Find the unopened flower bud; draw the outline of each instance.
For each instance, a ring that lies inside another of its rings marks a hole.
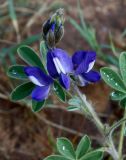
[[[57,17],[57,21],[61,20],[60,21],[60,23],[64,24],[64,20],[65,22],[64,17],[64,9],[61,8],[57,10],[56,13]]]
[[[63,9],[59,9],[49,18],[50,19],[46,21],[43,26],[43,38],[47,43],[49,47],[54,47],[56,43],[57,43],[61,40],[62,36],[63,38],[64,30],[63,26],[64,20],[63,14],[64,15]]]
[[[53,48],[55,45],[55,38],[54,31],[51,29],[50,29],[47,34],[46,39],[47,44],[49,48]]]
[[[50,19],[46,21],[43,25],[43,35],[46,36],[50,28],[51,24],[50,23]]]
[[[61,25],[58,30],[55,34],[55,43],[58,43],[62,38],[64,34],[64,27]]]

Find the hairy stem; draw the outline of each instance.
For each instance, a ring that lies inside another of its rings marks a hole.
[[[106,133],[105,128],[103,124],[97,115],[97,114],[89,102],[87,102],[85,95],[82,94],[79,89],[75,84],[74,87],[74,88],[76,92],[81,99],[83,103],[83,108],[84,106],[87,110],[91,118],[95,124],[99,131],[102,135],[105,140],[103,143],[103,146],[105,141],[105,143],[108,147],[108,149],[106,151],[112,156],[114,160],[119,160],[118,152],[116,150],[115,146],[111,137],[111,136],[108,135],[106,138]]]
[[[123,148],[124,136],[125,124],[126,122],[124,121],[123,121],[120,134],[119,147],[118,149],[119,159],[120,160],[122,159],[122,152]],[[126,107],[125,109],[123,118],[125,119],[126,117]]]
[[[109,147],[107,151],[113,158],[115,160],[119,160],[119,156],[117,151],[113,142],[112,136],[110,134],[108,137],[108,142],[107,143]]]
[[[84,105],[84,107],[86,107],[91,116],[92,117],[95,124],[101,133],[103,134],[104,128],[103,124],[102,123],[98,117],[96,113],[93,108],[89,102],[87,102],[85,95],[82,94],[77,86],[75,84],[75,89],[77,93],[81,99]]]

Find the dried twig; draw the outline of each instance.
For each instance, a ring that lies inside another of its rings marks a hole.
[[[50,121],[43,117],[38,114],[40,113],[35,113],[35,116],[40,120],[47,124],[47,125],[52,126],[52,127],[57,128],[64,131],[81,137],[84,135],[82,132],[79,132],[75,130],[71,129],[67,127],[62,126],[51,121]],[[89,136],[93,139],[96,140],[100,141],[98,140],[100,139],[95,136]]]
[[[14,45],[12,44],[16,44],[16,42],[13,42],[8,40],[0,39],[0,43],[4,43]]]
[[[42,13],[46,11],[47,10],[48,10],[47,4],[46,1],[43,5],[43,2],[40,8],[29,20],[24,28],[27,30],[29,28],[33,25],[38,17],[42,15]]]

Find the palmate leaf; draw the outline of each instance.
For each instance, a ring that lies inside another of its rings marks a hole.
[[[126,83],[126,52],[122,52],[119,58],[119,64],[121,73],[124,83]]]
[[[126,97],[126,93],[125,93],[118,91],[113,91],[110,95],[111,99],[116,101],[124,99]]]
[[[101,75],[103,79],[108,85],[114,89],[119,91],[122,92],[126,93],[126,88],[122,80],[118,74],[111,69],[107,67],[104,67],[100,70],[101,74]]]
[[[15,88],[12,92],[10,96],[11,100],[13,101],[17,101],[21,100],[30,95],[35,86],[32,82],[27,82],[25,83],[24,83],[21,85]]]
[[[120,105],[122,108],[126,108],[126,98],[125,98],[120,101]]]
[[[82,102],[79,97],[75,96],[73,96],[70,100],[69,98],[68,104],[70,105],[77,106],[82,104]]]
[[[103,156],[103,152],[99,151],[93,151],[88,153],[79,160],[102,160]]]
[[[32,100],[32,110],[33,112],[37,112],[44,108],[45,102],[47,100],[39,101]]]
[[[59,155],[52,155],[47,157],[43,160],[69,160],[69,159]]]
[[[83,136],[79,143],[76,150],[76,158],[80,159],[80,158],[86,154],[91,147],[91,142],[88,136],[84,136],[84,138]]]
[[[62,137],[63,138],[58,138],[57,141],[57,148],[61,155],[62,155],[67,158],[71,160],[75,160],[76,158],[76,157],[72,143],[66,138]]]
[[[30,65],[40,67],[46,74],[46,71],[43,64],[42,63],[39,57],[33,49],[27,46],[23,45],[24,46],[20,46],[17,51],[18,51],[19,56],[27,63]]]
[[[86,134],[80,141],[77,147],[76,151],[75,153],[74,148],[70,140],[64,137],[58,138],[57,141],[57,148],[59,152],[62,155],[53,155],[49,156],[43,160],[102,160],[103,156],[103,154],[104,150],[101,148],[94,150],[92,150],[91,146],[91,142],[88,136]]]
[[[73,96],[70,100],[69,98],[68,104],[71,105],[67,107],[67,110],[70,111],[74,111],[79,110],[80,106],[81,106],[82,102],[79,97],[75,96]]]
[[[79,109],[77,106],[68,106],[67,109],[67,111],[75,111]]]
[[[24,67],[26,66],[16,65],[14,65],[10,67],[9,68],[7,72],[7,75],[12,78],[20,79],[24,79],[23,80],[28,78],[24,71]]]
[[[67,101],[66,100],[66,96],[64,91],[61,85],[56,81],[54,81],[53,89],[58,98],[63,102]]]

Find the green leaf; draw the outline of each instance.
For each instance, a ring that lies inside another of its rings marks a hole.
[[[43,64],[46,64],[46,57],[48,49],[47,51],[46,41],[45,43],[45,41],[41,41],[40,46],[40,51],[42,59]]]
[[[9,77],[19,79],[27,79],[27,75],[25,74],[24,69],[25,66],[18,65],[14,65],[10,67],[9,68],[7,74]]]
[[[126,97],[126,93],[125,93],[118,91],[113,91],[110,95],[111,99],[116,101],[121,100]]]
[[[41,101],[38,101],[32,100],[32,108],[33,112],[37,112],[41,110],[42,109],[43,109],[45,102],[45,100]]]
[[[46,72],[44,67],[39,57],[35,51],[31,48],[27,46],[23,45],[24,46],[20,46],[17,51],[18,51],[19,56],[27,63],[30,65],[39,67],[45,72]]]
[[[88,153],[79,160],[102,160],[103,156],[103,152],[99,151],[93,151]]]
[[[61,154],[65,157],[71,160],[77,159],[76,158],[73,146],[71,142],[66,138],[58,138],[57,141],[57,148],[60,153]]]
[[[119,62],[121,74],[123,78],[125,84],[126,82],[126,52],[122,52],[119,58]]]
[[[126,93],[126,88],[123,82],[118,74],[111,69],[107,67],[105,67],[100,70],[101,74],[102,77],[105,82],[111,87],[116,90]]]
[[[70,160],[62,156],[56,155],[52,155],[47,157],[43,160]]]
[[[56,81],[55,80],[53,87],[53,88],[55,92],[55,93],[60,100],[64,102],[66,101],[66,96],[64,91],[61,85]]]
[[[70,99],[69,98],[68,104],[70,105],[77,106],[81,104],[82,102],[79,97],[75,96],[73,97]]]
[[[120,106],[123,108],[125,108],[126,106],[126,98],[122,99],[120,102]]]
[[[21,100],[30,95],[35,86],[32,82],[27,82],[15,88],[12,92],[10,98],[11,96],[11,100],[16,101]]]
[[[106,61],[110,64],[115,65],[116,67],[120,67],[119,66],[118,58],[112,55],[107,55],[106,57]]]
[[[78,110],[78,107],[74,106],[68,106],[67,109],[69,111],[74,111]]]
[[[126,138],[126,125],[125,123],[124,135]]]
[[[91,147],[91,142],[88,136],[84,136],[84,138],[83,136],[79,143],[76,150],[76,157],[79,159],[86,154]]]

